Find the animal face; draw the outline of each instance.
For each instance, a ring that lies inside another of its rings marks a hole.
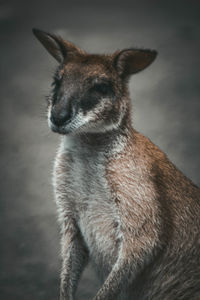
[[[126,106],[121,99],[123,94],[123,88],[115,70],[113,69],[110,57],[93,55],[85,55],[60,66],[56,72],[54,79],[52,95],[50,98],[49,109],[49,124],[52,130],[63,134],[83,132],[94,132],[105,131],[111,128],[115,128],[119,123],[124,112],[122,105]]]
[[[102,132],[112,130],[118,128],[130,110],[130,106],[127,94],[127,78],[132,74],[142,70],[148,66],[154,59],[156,55],[155,51],[146,50],[130,49],[118,51],[110,55],[101,55],[89,54],[74,45],[70,42],[62,40],[60,37],[38,30],[34,30],[35,35],[50,53],[59,62],[59,66],[55,74],[53,82],[53,89],[50,97],[48,111],[48,122],[51,129],[55,132],[62,134],[75,134],[83,132]]]

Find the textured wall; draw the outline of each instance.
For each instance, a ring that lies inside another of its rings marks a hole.
[[[56,300],[58,295],[60,261],[59,256],[59,230],[56,219],[56,213],[51,184],[51,170],[59,138],[48,129],[45,118],[45,96],[48,92],[56,63],[45,51],[31,33],[31,28],[36,27],[59,34],[91,52],[109,52],[126,47],[139,46],[158,50],[159,56],[149,69],[133,77],[130,82],[130,88],[133,101],[135,127],[149,137],[165,151],[173,162],[189,177],[197,184],[200,184],[199,168],[200,164],[200,96],[199,72],[200,64],[200,5],[198,1],[189,0],[171,1],[135,1],[104,0],[100,1],[22,1],[17,1],[1,1],[0,5],[1,69],[0,67],[1,93],[0,107],[1,115],[0,140],[1,160],[0,238],[0,298],[8,300],[39,299]],[[88,300],[99,286],[91,270],[87,269],[81,283],[77,299]]]

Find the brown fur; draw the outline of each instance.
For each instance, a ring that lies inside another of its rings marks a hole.
[[[132,130],[128,145],[123,152],[109,161],[107,177],[113,189],[113,193],[118,200],[117,205],[121,213],[121,225],[127,236],[127,247],[140,255],[145,249],[158,248],[158,253],[153,259],[148,268],[139,275],[135,285],[135,290],[131,299],[200,299],[200,189],[196,186],[187,178],[171,163],[163,152],[149,140],[138,132]],[[141,192],[138,192],[139,196],[139,202],[136,195],[138,189],[142,189],[143,193],[142,202],[140,196]],[[132,194],[134,190],[134,197]]]
[[[50,34],[35,30],[34,33],[47,49],[61,64],[57,72],[52,99],[49,104],[49,122],[53,131],[63,134],[62,142],[56,159],[54,177],[55,192],[62,232],[62,251],[63,263],[61,277],[60,299],[65,300],[73,299],[81,273],[90,258],[103,282],[94,300],[195,300],[200,299],[200,190],[172,164],[164,153],[148,139],[133,129],[131,123],[131,107],[127,87],[129,76],[146,68],[155,58],[157,52],[148,50],[130,49],[118,51],[111,55],[100,55],[88,54],[70,43]]]

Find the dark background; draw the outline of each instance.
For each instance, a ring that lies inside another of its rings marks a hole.
[[[159,52],[159,56],[149,69],[133,77],[130,82],[130,89],[133,102],[133,121],[135,127],[149,137],[166,152],[171,160],[189,177],[200,186],[199,168],[200,164],[200,102],[199,98],[200,92],[200,8],[199,1],[184,0],[176,1],[117,1],[38,1],[0,1],[0,65],[1,92],[0,107],[1,124],[0,129],[1,135],[0,144],[1,156],[0,248],[0,299],[11,300],[17,299],[24,300],[43,299],[54,300],[58,298],[60,261],[59,256],[59,229],[56,217],[56,212],[51,183],[51,176],[53,161],[59,140],[59,136],[49,131],[45,117],[45,97],[48,93],[52,75],[57,63],[47,53],[31,33],[31,28],[35,27],[59,34],[91,52],[110,52],[127,47],[138,46],[155,49]],[[77,299],[89,300],[98,288],[98,283],[90,267],[85,273],[79,287]]]

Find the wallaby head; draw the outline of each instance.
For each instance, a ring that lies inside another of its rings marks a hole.
[[[54,77],[52,94],[50,98],[48,112],[48,119],[50,128],[54,131],[63,134],[86,132],[102,132],[117,128],[129,120],[130,110],[130,106],[127,88],[128,77],[133,74],[143,70],[153,62],[156,56],[156,51],[140,49],[126,49],[109,55],[89,54],[79,48],[71,43],[55,35],[44,32],[37,29],[33,29],[34,34],[53,57],[58,61],[59,65]]]

